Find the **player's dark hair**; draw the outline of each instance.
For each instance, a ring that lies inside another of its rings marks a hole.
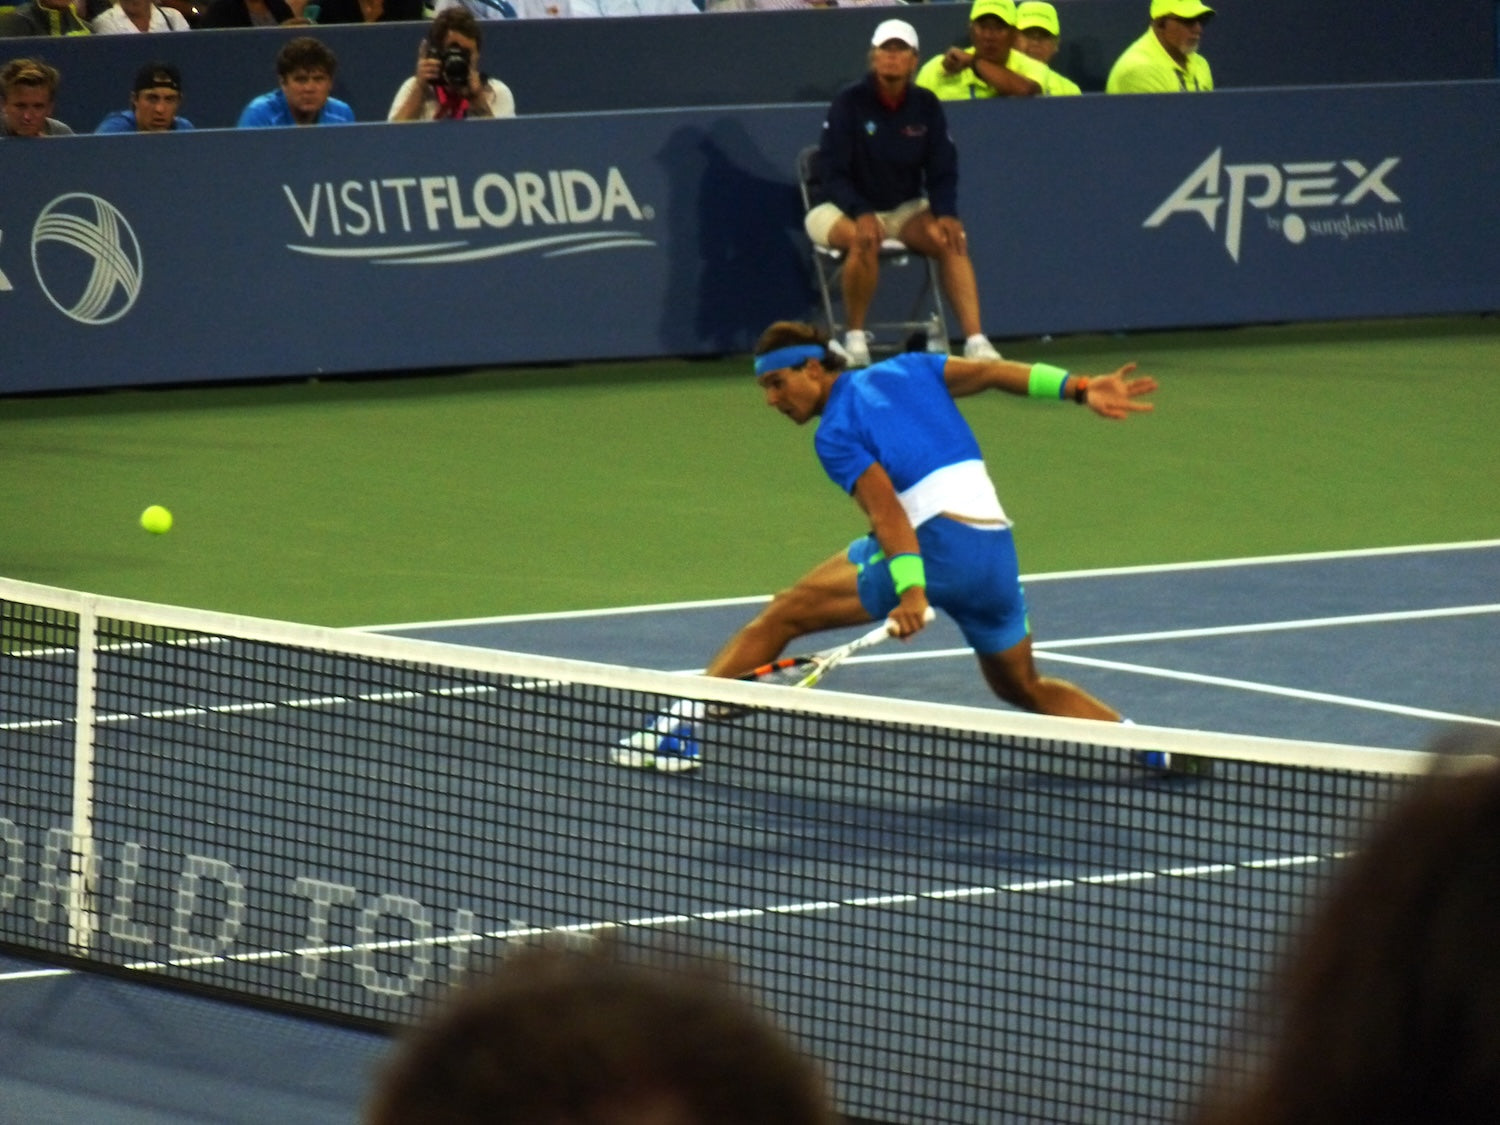
[[[825,347],[826,356],[821,365],[828,371],[839,371],[844,369],[846,362],[843,356],[829,347],[830,337],[827,331],[821,327],[798,321],[777,321],[768,326],[761,334],[754,348],[753,354],[759,356],[784,347],[811,344]]]
[[[833,1125],[836,1119],[819,1069],[724,975],[685,966],[628,960],[611,950],[543,947],[520,950],[503,958],[495,972],[459,989],[403,1041],[381,1075],[365,1120],[371,1125],[518,1125],[552,1121],[598,1125],[655,1120],[711,1125]]]
[[[1327,898],[1314,912],[1251,1030],[1267,1054],[1261,1070],[1233,1054],[1224,1062],[1225,1079],[1197,1120],[1200,1125],[1386,1125],[1419,1121],[1466,1125],[1494,1121],[1500,1101],[1500,842],[1500,766],[1457,771],[1444,765],[1458,754],[1500,757],[1500,735],[1470,732],[1438,743],[1439,769],[1407,792],[1340,871]],[[1249,1080],[1234,1081],[1227,1075],[1249,1069]]]
[[[297,69],[323,70],[332,78],[336,73],[337,61],[333,51],[315,37],[299,36],[288,41],[277,55],[277,73],[279,78],[284,78]]]

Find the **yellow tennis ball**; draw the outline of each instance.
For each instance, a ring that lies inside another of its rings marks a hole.
[[[173,516],[167,508],[159,505],[152,505],[144,510],[140,517],[140,525],[147,531],[154,534],[164,534],[170,530],[173,524]]]

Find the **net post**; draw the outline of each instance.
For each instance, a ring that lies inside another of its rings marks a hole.
[[[75,702],[71,823],[71,864],[67,904],[69,941],[75,952],[85,953],[92,948],[96,930],[95,899],[97,894],[98,868],[93,836],[94,784],[94,726],[97,668],[97,613],[86,606],[77,612],[77,662],[75,670]]]

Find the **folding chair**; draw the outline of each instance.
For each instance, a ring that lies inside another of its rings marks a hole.
[[[896,238],[884,240],[880,249],[881,285],[871,309],[872,318],[878,314],[887,318],[866,320],[865,330],[871,332],[873,350],[902,351],[913,333],[923,333],[929,350],[947,352],[949,338],[936,261],[911,250]],[[840,280],[845,261],[845,252],[813,243],[812,260],[828,330],[837,339],[847,330],[847,323],[836,315],[836,301],[841,302]],[[888,285],[888,266],[904,271],[914,267],[922,274],[909,315],[904,319],[886,313],[894,297],[880,298]],[[818,191],[817,146],[807,146],[798,154],[797,173],[804,211],[810,210]]]

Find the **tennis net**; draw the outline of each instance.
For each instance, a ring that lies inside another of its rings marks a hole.
[[[1215,1051],[1298,916],[1366,826],[1428,761],[1419,754],[1137,728],[722,681],[224,615],[0,581],[0,946],[24,954],[365,1026],[398,1026],[475,961],[542,932],[666,932],[727,955],[776,1019],[826,1065],[847,1115],[877,1122],[1165,1121],[1194,1099]],[[691,776],[617,769],[607,752],[622,736],[685,697],[736,705],[740,717],[702,726],[709,764]],[[1153,776],[1129,763],[1133,747],[1219,758],[1211,778]]]

